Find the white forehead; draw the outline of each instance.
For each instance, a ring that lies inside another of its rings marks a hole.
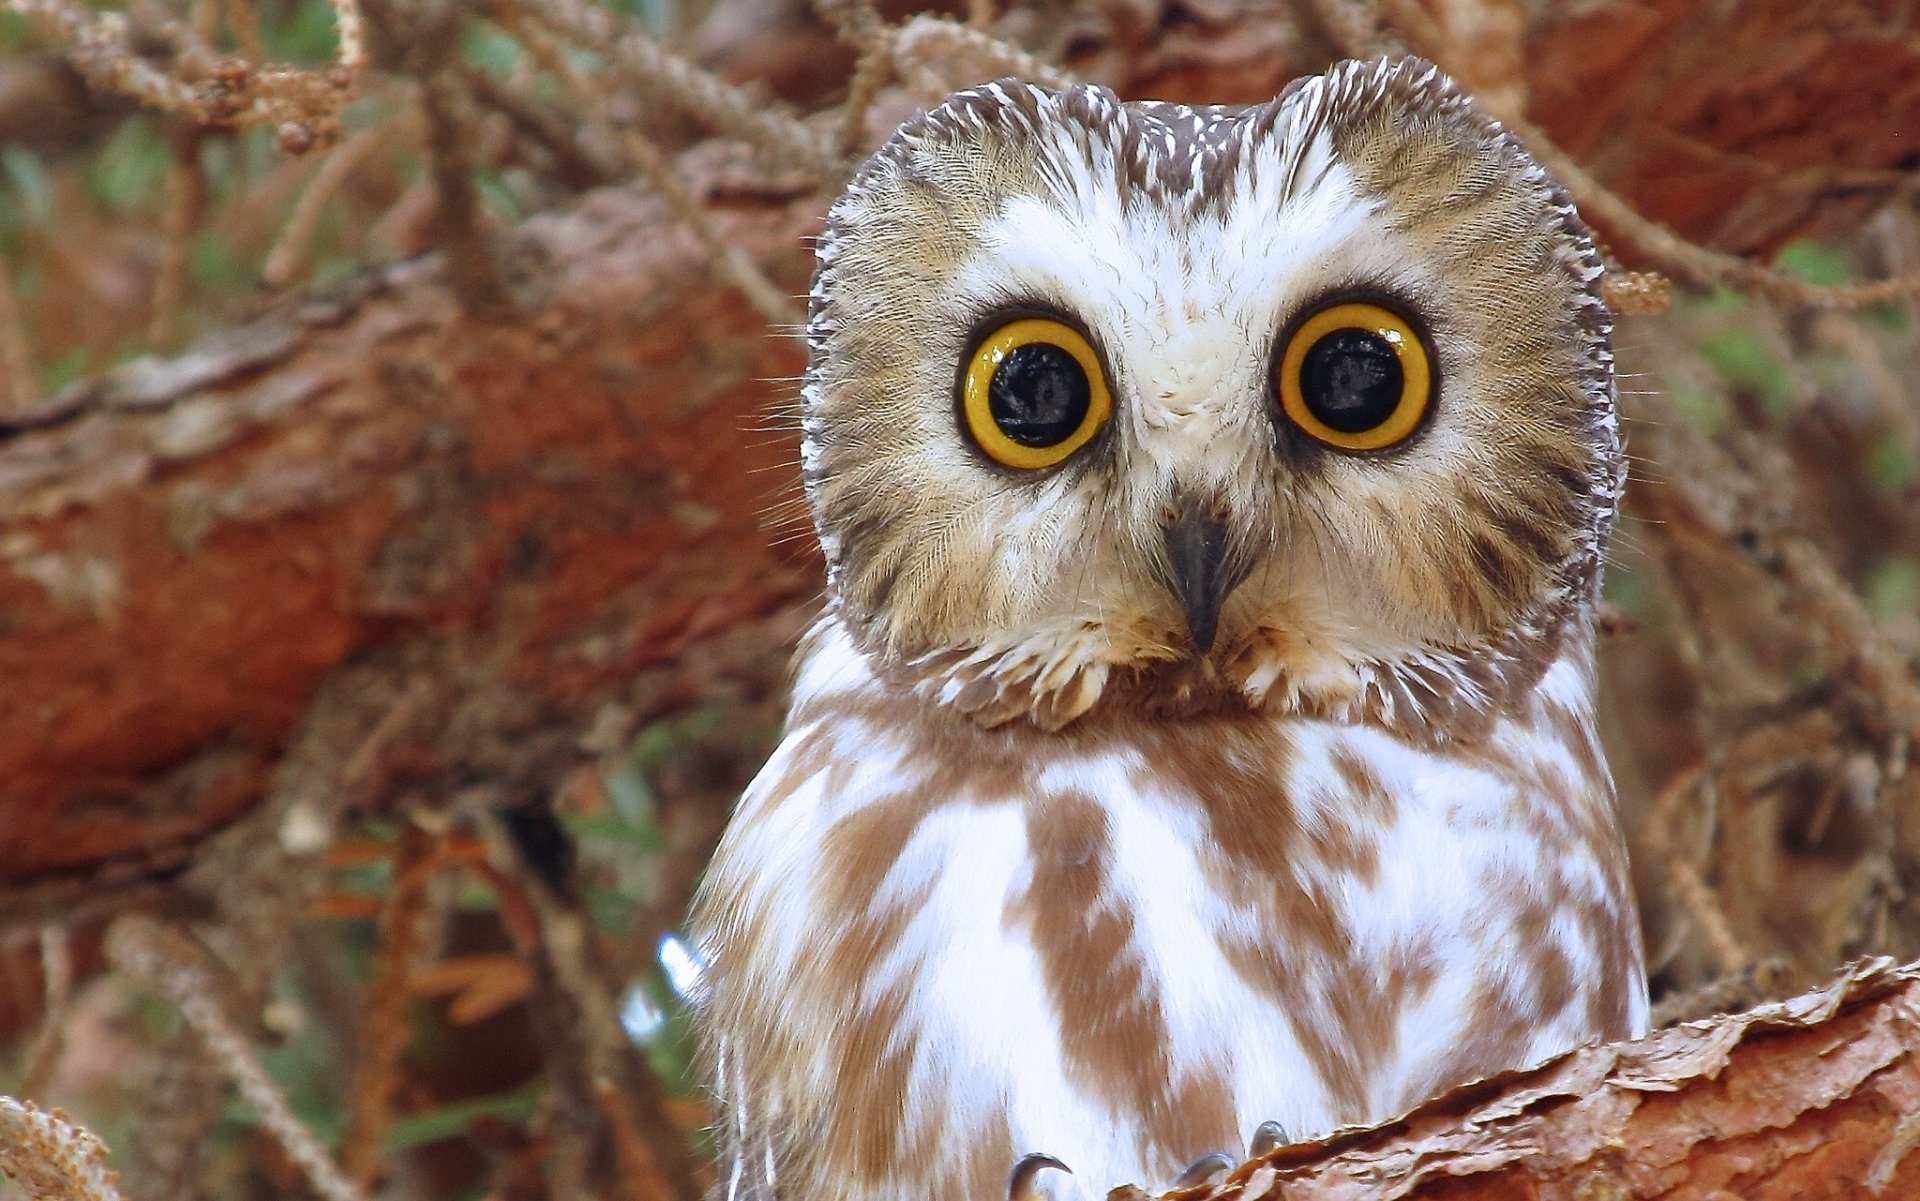
[[[1269,357],[1280,327],[1300,306],[1333,289],[1360,285],[1418,294],[1428,281],[1410,248],[1391,234],[1377,198],[1365,196],[1321,129],[1290,142],[1284,122],[1241,155],[1235,172],[1213,185],[1226,190],[1225,203],[1194,204],[1194,194],[1133,188],[1107,140],[1056,133],[1041,154],[1041,192],[1011,196],[981,229],[976,248],[953,280],[957,300],[982,312],[1012,301],[1060,308],[1083,322],[1105,350],[1124,409],[1138,433],[1181,427],[1204,437],[1256,416],[1263,404]],[[1150,438],[1135,444],[1144,454],[1171,445]]]

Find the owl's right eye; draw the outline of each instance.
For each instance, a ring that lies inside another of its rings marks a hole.
[[[991,331],[971,352],[962,381],[961,408],[967,429],[980,448],[997,463],[1016,469],[1035,470],[1058,465],[1091,440],[1111,415],[1111,397],[1098,356],[1083,335],[1061,321],[1036,317],[1015,319]]]
[[[1281,408],[1294,425],[1318,441],[1346,452],[1386,451],[1410,438],[1421,426],[1433,402],[1436,381],[1431,352],[1413,323],[1401,312],[1367,300],[1355,299],[1326,304],[1308,314],[1287,333],[1275,382]]]

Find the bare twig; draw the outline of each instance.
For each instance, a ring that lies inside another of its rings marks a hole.
[[[52,1074],[64,1045],[64,1027],[70,1015],[73,980],[72,958],[66,927],[49,923],[42,927],[38,936],[42,976],[42,1012],[40,1024],[27,1055],[21,1090],[23,1095],[31,1097],[40,1094]]]
[[[922,89],[929,86],[939,95],[953,88],[1008,75],[1051,88],[1064,88],[1074,83],[1074,76],[1022,49],[978,29],[937,17],[918,16],[904,24],[894,37],[893,54],[901,72],[923,74]]]
[[[618,169],[581,142],[575,125],[542,108],[469,63],[456,62],[449,65],[476,104],[505,116],[511,126],[549,159],[551,176],[566,186],[583,189],[609,183],[621,177]]]
[[[857,52],[856,63],[848,85],[848,97],[844,104],[838,150],[842,156],[852,157],[863,148],[867,115],[880,90],[896,71],[891,31],[870,0],[815,0],[814,8],[818,15],[835,27],[839,39]]]
[[[587,104],[594,121],[618,138],[646,180],[697,237],[719,271],[774,326],[787,330],[799,329],[803,314],[761,270],[755,261],[719,231],[707,209],[692,192],[667,156],[646,136],[630,124],[616,125],[606,89],[582,77],[543,32],[523,23],[516,29],[528,51]]]
[[[470,122],[463,120],[462,96],[451,76],[442,73],[424,82],[420,93],[437,202],[435,226],[437,239],[445,252],[449,278],[464,307],[475,315],[501,315],[515,308],[501,272],[492,239],[483,228],[484,219],[479,194],[472,177],[467,156]]]
[[[1779,304],[1819,309],[1847,309],[1920,297],[1920,271],[1877,281],[1832,285],[1811,285],[1769,266],[1702,247],[1640,214],[1629,202],[1607,188],[1536,126],[1512,113],[1502,113],[1502,119],[1525,140],[1535,157],[1569,189],[1582,213],[1633,245],[1656,269],[1693,288],[1720,286],[1746,292]]]
[[[357,0],[330,0],[335,13],[338,42],[336,65],[350,72],[358,72],[366,63],[364,20]]]
[[[149,108],[203,117],[205,110],[190,85],[153,67],[133,51],[130,24],[125,15],[114,11],[96,13],[78,0],[7,0],[9,7],[26,17],[43,36],[65,48],[75,67],[98,89],[127,94]]]
[[[171,138],[171,162],[165,186],[161,222],[163,255],[156,271],[147,336],[149,346],[156,350],[170,349],[179,332],[179,315],[184,302],[194,234],[205,204],[205,182],[200,163],[202,127],[183,123],[173,130]]]
[[[348,805],[365,798],[363,791],[381,757],[431,702],[434,688],[424,676],[371,665],[337,672],[317,693],[277,770],[272,794],[202,857],[192,884],[213,894],[218,920],[203,927],[203,937],[218,949],[232,976],[222,975],[231,1008],[252,1013],[263,1003],[277,970],[286,962],[297,925],[327,878],[325,857]],[[199,1031],[188,1027],[157,1043],[138,1066],[144,1076],[135,1125],[143,1134],[129,1149],[144,1191],[154,1197],[196,1196],[198,1157],[223,1101],[222,1074],[199,1049]]]
[[[1687,802],[1712,782],[1705,768],[1687,772],[1666,787],[1655,804],[1642,834],[1647,848],[1662,860],[1664,875],[1670,893],[1699,930],[1713,956],[1720,976],[1733,976],[1749,969],[1755,958],[1735,935],[1717,895],[1687,858],[1672,835],[1675,818]]]
[[[1682,1022],[1701,1019],[1715,1014],[1737,1012],[1774,997],[1776,982],[1786,976],[1786,966],[1778,959],[1755,964],[1753,970],[1733,975],[1717,975],[1698,987],[1670,993],[1653,1006],[1650,1024],[1656,1030]]]
[[[277,288],[288,286],[307,270],[306,248],[329,202],[356,169],[394,137],[401,122],[396,118],[359,131],[329,151],[301,193],[280,234],[267,255],[261,276],[268,286]]]
[[[184,115],[201,124],[235,126],[296,124],[306,127],[323,143],[338,134],[338,111],[350,95],[359,69],[365,62],[364,35],[358,0],[333,0],[339,35],[339,53],[332,67],[313,73],[279,65],[223,60],[201,39],[162,11],[152,19],[157,31],[174,44],[175,60],[168,71],[157,69],[135,50],[128,16],[117,12],[96,13],[79,0],[5,0],[11,8],[27,17],[41,34],[66,49],[76,67],[99,89],[128,94],[149,108]]]
[[[1432,8],[1451,63],[1456,66],[1461,79],[1481,102],[1499,111],[1525,112],[1527,107],[1526,42],[1528,11],[1522,0],[1437,0]],[[1399,12],[1383,20],[1382,24],[1398,24]]]
[[[1782,539],[1778,559],[1783,578],[1794,588],[1795,601],[1817,622],[1831,653],[1879,703],[1894,731],[1911,736],[1920,732],[1920,684],[1916,684],[1909,658],[1891,646],[1857,594],[1839,574],[1826,554],[1803,537]]]
[[[224,1082],[217,1067],[208,1062],[191,1030],[179,1027],[151,1043],[131,1069],[131,1092],[138,1099],[133,1108],[131,1127],[140,1131],[142,1136],[126,1149],[128,1174],[145,1196],[172,1197],[193,1195],[206,1139],[219,1119],[225,1092]]]
[[[602,1117],[609,1129],[621,1178],[621,1194],[628,1201],[651,1201],[665,1191],[654,1156],[634,1123],[632,1113],[615,1087],[604,1078],[593,1081],[593,1093]]]
[[[292,1161],[298,1165],[309,1185],[326,1201],[366,1201],[363,1192],[344,1175],[312,1133],[293,1112],[282,1093],[260,1063],[256,1052],[222,1011],[196,950],[177,934],[142,916],[128,916],[117,921],[108,933],[108,955],[117,967],[172,1001],[226,1075],[233,1082]]]
[[[265,57],[258,27],[257,17],[251,0],[225,0],[224,9],[227,26],[232,32],[242,54],[250,60],[259,61]]]
[[[536,995],[548,990],[546,1007],[571,1014],[572,1028],[564,1036],[571,1054],[579,1059],[566,1070],[573,1103],[598,1116],[603,1102],[598,1082],[611,1081],[613,1101],[630,1108],[626,1120],[639,1133],[670,1196],[678,1201],[699,1201],[703,1191],[693,1152],[682,1132],[672,1123],[657,1079],[640,1059],[619,1022],[616,1004],[600,972],[590,928],[576,906],[566,903],[523,870],[512,842],[496,814],[477,815],[489,850],[486,877],[504,894],[516,894],[522,924],[532,919],[532,939],[521,944],[536,968]],[[524,929],[516,940],[527,940]]]
[[[538,24],[578,48],[605,55],[610,65],[634,82],[725,135],[740,137],[766,154],[772,161],[801,169],[820,181],[838,181],[843,170],[838,158],[810,126],[661,46],[634,24],[601,7],[576,0],[545,0],[501,12],[502,20],[513,24],[517,16]]]
[[[848,96],[844,106],[838,150],[845,157],[852,158],[865,149],[867,117],[882,88],[894,75],[896,67],[891,40],[877,39],[860,49],[848,86]]]

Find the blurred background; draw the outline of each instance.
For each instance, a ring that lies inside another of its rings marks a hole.
[[[0,1091],[63,1107],[107,1140],[129,1197],[694,1198],[709,1175],[683,1012],[688,953],[672,936],[730,805],[778,736],[787,654],[818,605],[819,565],[799,506],[793,409],[810,235],[854,163],[903,117],[952,88],[1003,75],[1101,81],[1128,97],[1251,103],[1343,56],[1414,50],[1451,70],[1567,181],[1608,249],[1633,479],[1606,589],[1603,716],[1636,864],[1662,1022],[1717,1012],[1808,987],[1859,954],[1920,955],[1920,361],[1920,19],[1906,3],[1469,0],[978,0],[925,13],[888,0],[0,0]]]

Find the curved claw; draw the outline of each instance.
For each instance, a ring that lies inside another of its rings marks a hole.
[[[1216,1151],[1202,1156],[1192,1162],[1174,1179],[1170,1187],[1175,1190],[1197,1187],[1214,1176],[1231,1170],[1237,1162],[1233,1156],[1223,1151]]]
[[[1252,1136],[1249,1147],[1249,1158],[1259,1158],[1289,1143],[1289,1138],[1279,1123],[1270,1120],[1261,1123],[1256,1129]]]
[[[1072,1175],[1072,1170],[1055,1156],[1036,1152],[1024,1155],[1016,1162],[1009,1175],[1007,1193],[1008,1201],[1033,1201],[1033,1184],[1039,1173],[1046,1170],[1056,1170]]]

